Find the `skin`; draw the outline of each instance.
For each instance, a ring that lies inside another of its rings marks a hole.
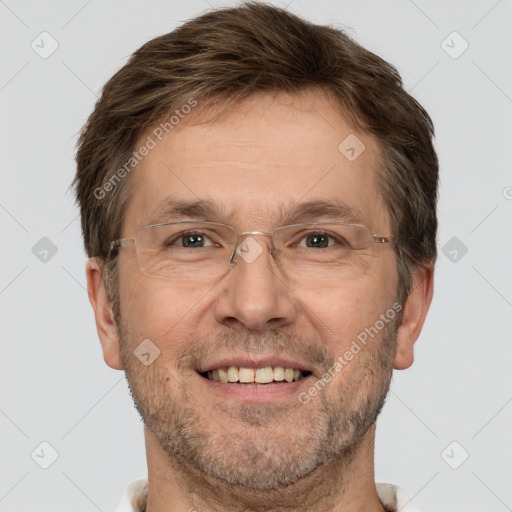
[[[416,274],[408,300],[403,306],[401,326],[390,323],[306,405],[296,397],[320,379],[363,329],[372,325],[394,304],[398,285],[395,253],[392,246],[376,244],[372,266],[366,274],[342,282],[293,280],[283,275],[267,250],[268,238],[255,236],[265,250],[252,264],[241,260],[222,278],[211,281],[168,281],[144,275],[138,267],[133,246],[119,251],[121,322],[115,323],[101,277],[101,262],[91,258],[87,265],[88,287],[105,361],[111,368],[125,370],[137,406],[144,419],[149,485],[147,512],[241,510],[382,511],[374,481],[375,418],[387,392],[393,368],[404,369],[413,363],[413,345],[420,333],[433,295],[433,266]],[[188,200],[209,199],[223,207],[224,212],[205,220],[229,224],[241,231],[269,231],[281,225],[279,207],[317,199],[339,199],[358,210],[375,235],[393,234],[388,213],[377,187],[378,146],[372,136],[352,130],[320,90],[293,95],[254,95],[212,122],[191,114],[155,147],[130,176],[133,186],[123,226],[123,237],[130,237],[153,220],[154,210],[170,195]],[[305,361],[313,374],[292,395],[264,403],[245,402],[213,391],[195,371],[196,366],[235,353],[255,357],[262,354],[281,355]],[[355,134],[365,143],[366,150],[353,162],[340,153],[337,146],[350,134]],[[159,358],[146,367],[132,353],[143,339],[150,339],[160,350]]]

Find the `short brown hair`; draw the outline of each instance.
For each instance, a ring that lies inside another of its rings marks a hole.
[[[149,41],[134,53],[126,64],[107,83],[78,140],[76,157],[77,169],[74,185],[81,212],[82,231],[87,255],[106,261],[111,241],[120,237],[124,212],[129,195],[129,179],[116,179],[132,157],[136,142],[145,131],[193,99],[202,107],[219,102],[225,107],[257,93],[276,92],[296,93],[311,88],[321,88],[332,98],[350,125],[375,137],[381,149],[379,188],[389,212],[397,243],[400,300],[404,301],[409,292],[414,271],[436,260],[438,161],[433,145],[434,128],[431,118],[419,103],[404,90],[399,73],[392,65],[360,46],[340,29],[310,23],[284,10],[264,4],[250,2],[238,7],[213,11],[191,20],[169,33]],[[115,261],[106,262],[104,277],[114,309],[117,314],[117,274]],[[108,199],[98,198],[97,190],[108,191]]]

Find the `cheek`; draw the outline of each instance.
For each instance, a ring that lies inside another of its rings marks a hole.
[[[174,282],[143,276],[126,280],[127,284],[123,292],[126,299],[121,302],[121,314],[124,324],[131,333],[130,337],[135,344],[140,339],[149,339],[158,346],[162,353],[174,354],[180,353],[194,334],[199,322],[198,316],[208,298],[209,287],[192,282]]]
[[[394,294],[390,294],[384,286],[378,286],[373,277],[369,276],[367,278],[344,282],[335,286],[322,284],[322,287],[309,288],[304,287],[294,293],[303,306],[302,310],[308,321],[319,334],[326,348],[333,354],[342,354],[365,329],[373,325],[391,306],[394,298]]]

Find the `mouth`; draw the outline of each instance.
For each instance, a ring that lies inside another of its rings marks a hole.
[[[240,403],[273,403],[277,400],[284,401],[290,401],[297,400],[297,395],[301,389],[314,379],[316,374],[314,368],[306,366],[306,362],[274,354],[260,354],[256,356],[248,354],[232,354],[197,367],[196,373],[204,387],[203,391],[214,395],[224,400],[234,400]]]
[[[198,373],[203,377],[209,380],[225,384],[230,384],[254,386],[262,386],[272,384],[283,384],[297,382],[311,375],[311,371],[296,368],[280,366],[248,367],[230,365],[232,366],[225,366],[205,371]]]

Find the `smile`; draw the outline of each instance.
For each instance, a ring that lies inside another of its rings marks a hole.
[[[202,376],[214,381],[224,383],[251,384],[288,383],[301,380],[309,375],[311,372],[301,370],[292,368],[285,368],[281,366],[256,368],[232,366],[227,366],[200,373]]]

